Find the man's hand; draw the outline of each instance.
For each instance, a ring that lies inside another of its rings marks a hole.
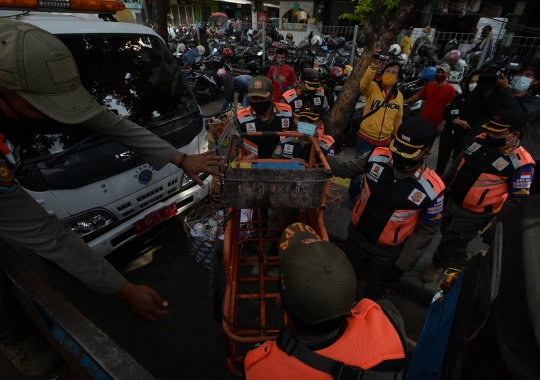
[[[502,75],[501,73],[500,78],[497,83],[497,86],[502,89],[505,89],[509,87],[509,83],[508,79],[503,73]]]
[[[441,133],[442,132],[444,128],[446,123],[444,121],[440,123],[437,128],[437,133]]]
[[[120,291],[114,294],[114,296],[124,303],[130,312],[138,316],[145,321],[154,321],[167,314],[167,310],[163,310],[158,307],[167,307],[168,303],[162,298],[158,294],[155,290],[149,287],[135,284],[128,282]]]
[[[216,149],[200,154],[186,156],[182,164],[182,169],[186,175],[203,188],[205,188],[204,182],[198,177],[199,173],[204,172],[216,176],[222,177],[224,175],[217,170],[211,169],[212,166],[227,167],[225,163],[220,161],[224,160],[225,156],[210,156]],[[178,153],[171,162],[178,166],[182,159],[183,153]]]
[[[462,129],[466,130],[471,129],[471,127],[468,123],[467,121],[458,119],[458,122],[456,124],[460,126]]]

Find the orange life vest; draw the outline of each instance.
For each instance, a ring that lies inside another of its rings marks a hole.
[[[271,122],[268,124],[260,120],[250,106],[242,109],[237,113],[239,128],[240,132],[268,132],[266,131],[282,132],[289,131],[292,126],[293,120],[293,116],[291,108],[288,104],[280,103],[274,103],[274,116]],[[275,148],[279,143],[279,136],[252,136],[254,137],[245,138],[241,150],[241,156],[247,155],[253,155],[257,158],[271,158],[273,152]]]
[[[392,159],[392,152],[387,148],[378,147],[373,151],[365,166],[365,174],[362,192],[354,208],[352,216],[352,222],[363,236],[373,243],[384,245],[398,245],[405,242],[418,224],[420,217],[420,212],[434,201],[444,189],[444,183],[434,171],[428,168],[424,170],[419,169],[408,177],[396,181],[394,168],[389,165]]]
[[[526,165],[534,165],[534,160],[522,146],[504,152],[496,149],[489,149],[485,141],[486,133],[482,133],[469,145],[464,150],[464,155],[457,172],[452,182],[450,195],[453,201],[464,208],[476,212],[499,212],[508,195],[509,184],[518,169]]]
[[[350,315],[347,319],[347,326],[343,334],[330,346],[315,351],[316,353],[341,362],[348,366],[353,366],[365,369],[369,369],[388,360],[399,360],[405,358],[406,343],[379,305],[369,299],[362,299],[351,311]],[[244,363],[247,380],[303,379],[310,380],[320,380],[333,379],[331,375],[319,371],[301,362],[281,349],[275,341],[267,342],[251,351],[246,355]]]

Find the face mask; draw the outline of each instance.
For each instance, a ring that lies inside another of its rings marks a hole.
[[[512,79],[511,84],[513,93],[514,92],[520,92],[525,90],[531,85],[532,79],[533,78],[529,78],[522,76],[516,76]]]
[[[469,85],[469,91],[471,92],[476,88],[477,84],[478,83],[472,83],[470,84]]]
[[[423,32],[421,33],[421,37],[427,37],[427,33]]]
[[[297,132],[311,136],[313,136],[316,130],[317,126],[313,124],[306,122],[298,122]]]
[[[263,114],[271,107],[272,103],[270,100],[269,101],[253,103],[251,103],[251,106],[256,113],[259,114]]]
[[[383,85],[387,87],[391,87],[397,83],[398,79],[398,78],[392,75],[387,74],[383,74],[382,77],[382,81]]]
[[[285,64],[285,61],[283,60],[277,60],[277,62],[276,60],[277,64],[281,66]]]
[[[488,146],[494,148],[498,148],[507,145],[507,137],[511,135],[509,135],[502,137],[493,137],[488,134],[485,139]]]
[[[441,83],[445,81],[447,77],[446,74],[436,74],[435,76],[435,80],[437,83]]]
[[[405,158],[400,155],[396,153],[392,155],[394,168],[399,170],[402,169],[406,169],[404,170],[411,169],[419,164],[424,160],[417,161]]]

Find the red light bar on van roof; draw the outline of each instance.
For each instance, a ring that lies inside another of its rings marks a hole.
[[[0,8],[7,8],[15,10],[22,10],[26,11],[30,10],[52,12],[70,11],[77,12],[100,13],[113,13],[125,10],[125,5],[122,1],[114,0],[0,0]]]

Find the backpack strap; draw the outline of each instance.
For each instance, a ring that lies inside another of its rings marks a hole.
[[[396,380],[400,378],[400,372],[381,372],[365,370],[358,367],[348,366],[341,362],[316,353],[306,347],[291,333],[289,329],[285,328],[277,337],[279,343],[277,346],[289,355],[306,365],[319,371],[332,375],[333,379],[338,380]]]

